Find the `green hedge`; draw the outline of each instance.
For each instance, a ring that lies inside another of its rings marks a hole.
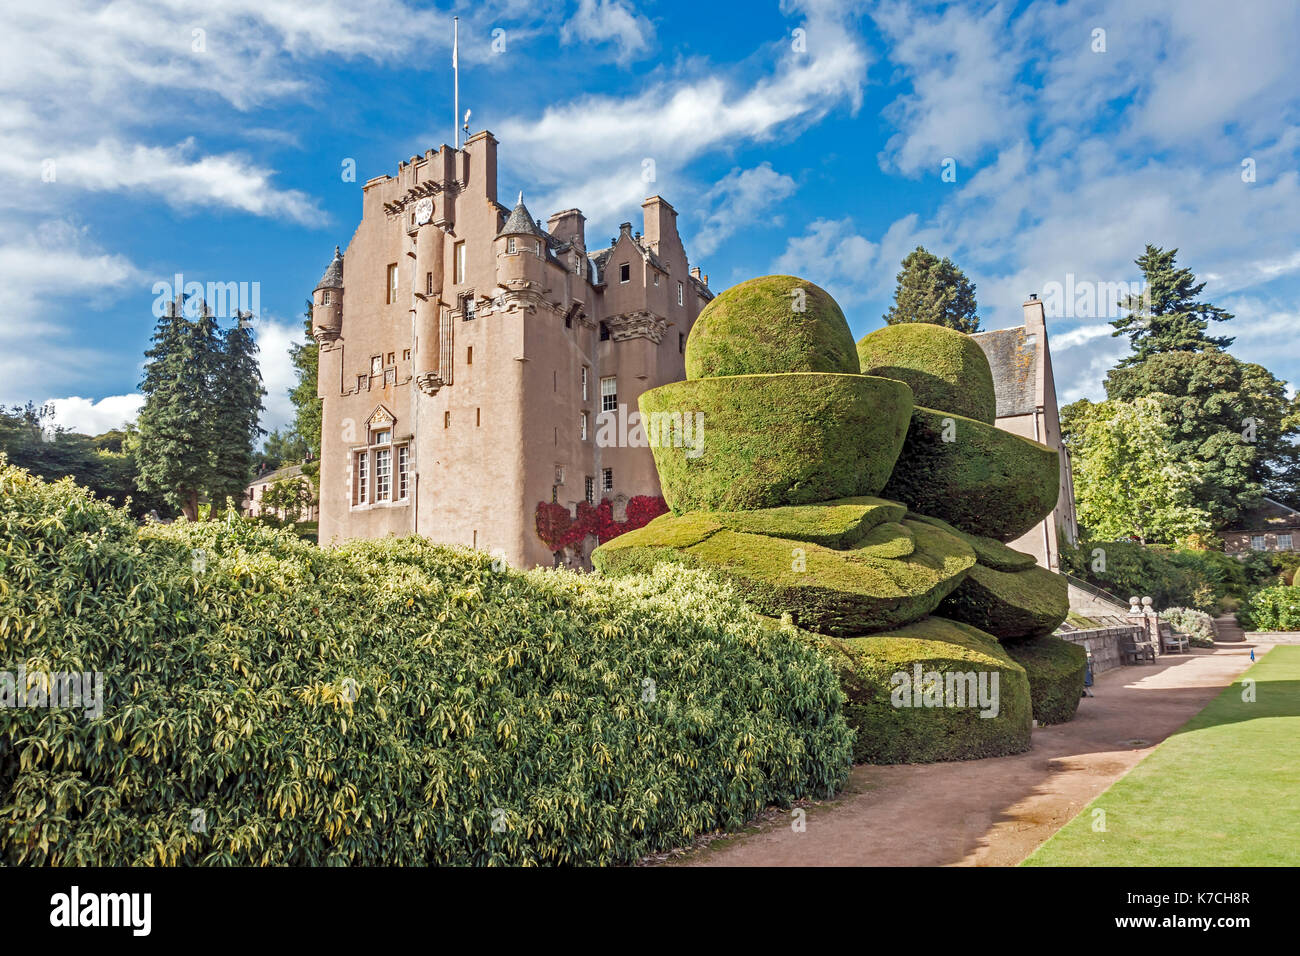
[[[948,523],[936,518],[909,512],[907,518],[937,526],[961,538],[972,546],[977,556],[978,563],[995,570],[1004,571],[1020,571],[1035,567],[1036,561],[1035,556],[1014,550],[998,540],[965,532]]]
[[[1045,635],[1006,648],[1008,655],[1025,669],[1029,683],[1034,718],[1041,725],[1059,724],[1073,719],[1081,697],[1086,676],[1087,656],[1084,648],[1051,635]]]
[[[1212,614],[1234,607],[1232,600],[1244,600],[1254,589],[1279,583],[1278,565],[1268,553],[1253,552],[1241,558],[1218,551],[1179,549],[1128,542],[1111,542],[1087,540],[1074,547],[1062,543],[1061,560],[1063,569],[1117,595],[1122,601],[1133,595],[1152,597],[1155,607],[1186,607]]]
[[[978,564],[939,606],[938,611],[941,615],[969,624],[994,635],[1006,643],[1050,633],[1066,619],[1069,611],[1068,585],[1065,577],[1036,565],[1023,571],[1003,572]]]
[[[1300,630],[1300,587],[1280,585],[1259,590],[1250,596],[1236,616],[1248,630],[1263,631],[1289,631]]]
[[[931,613],[975,565],[975,553],[963,541],[933,526],[907,520],[901,524],[913,539],[913,551],[905,557],[887,558],[873,552],[879,544],[866,538],[853,548],[838,550],[798,540],[732,531],[715,523],[710,515],[695,514],[679,517],[664,514],[641,529],[611,540],[592,553],[596,569],[609,574],[645,573],[663,561],[713,570],[728,580],[757,611],[777,618],[789,612],[801,627],[826,634],[852,636],[892,628]]]
[[[832,297],[818,286],[794,276],[774,275],[751,279],[723,291],[703,309],[693,325],[684,351],[687,379],[738,375],[807,372],[855,374],[859,372],[858,354],[846,318]]]
[[[970,418],[918,406],[914,410],[906,441],[882,496],[907,503],[914,511],[948,521],[963,531],[1009,542],[1035,526],[1055,508],[1059,493],[1059,459],[1056,450]]]
[[[861,495],[875,495],[888,479],[906,435],[911,408],[910,390],[900,382],[858,375],[788,374],[711,378],[669,384],[644,392],[639,399],[640,412],[659,443],[652,449],[664,497],[673,511],[734,511],[814,503]],[[675,415],[695,421],[696,412],[703,415],[702,443],[688,449],[685,439],[670,442],[661,423]]]
[[[972,627],[933,616],[882,634],[850,639],[808,636],[836,666],[848,700],[844,713],[857,732],[853,759],[870,763],[908,763],[971,759],[1019,753],[1029,749],[1032,725],[1030,687],[1024,671],[993,638]],[[998,675],[998,716],[982,718],[975,707],[895,707],[895,673],[914,675],[914,665],[920,663],[923,675],[932,672],[943,674],[985,673]]]
[[[933,324],[909,322],[886,326],[865,336],[858,342],[857,349],[862,374],[875,375],[904,381],[912,388],[916,405],[958,414],[991,425],[996,421],[996,396],[991,368],[984,351],[973,338],[953,329]]]
[[[614,581],[562,572],[494,571],[491,556],[413,539],[374,541],[321,551],[284,532],[237,520],[137,529],[124,513],[92,500],[69,482],[48,486],[14,467],[0,468],[0,670],[103,672],[106,682],[103,717],[91,720],[78,709],[0,708],[0,863],[48,865],[234,864],[238,865],[623,864],[715,829],[736,827],[766,806],[831,791],[847,778],[851,746],[836,675],[798,636],[774,635],[723,585],[706,575],[669,568],[647,578]]]

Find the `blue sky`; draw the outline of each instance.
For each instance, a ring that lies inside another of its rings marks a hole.
[[[523,191],[535,216],[575,205],[585,210],[593,249],[626,219],[640,227],[639,199],[656,191],[676,206],[688,253],[717,290],[754,275],[792,271],[832,291],[858,336],[880,325],[902,256],[918,244],[954,259],[975,281],[984,328],[1015,325],[1028,292],[1137,281],[1133,260],[1147,242],[1170,247],[1208,283],[1204,296],[1236,313],[1234,354],[1300,381],[1300,71],[1294,56],[1300,4],[1259,0],[1240,5],[1183,0],[1008,3],[685,3],[644,0],[508,1],[453,5],[337,0],[132,0],[103,4],[69,2],[5,9],[0,61],[0,403],[55,400],[62,423],[97,432],[133,414],[157,281],[259,282],[258,333],[268,394],[264,427],[282,426],[289,416],[287,347],[299,334],[302,308],[337,244],[346,246],[360,215],[360,183],[451,137],[450,16],[461,15],[461,108],[500,139],[500,195]],[[1128,344],[1109,337],[1108,302],[1048,318],[1061,402],[1101,394],[1100,380]],[[646,159],[654,161],[655,183],[643,182]],[[356,182],[341,172],[354,159]]]

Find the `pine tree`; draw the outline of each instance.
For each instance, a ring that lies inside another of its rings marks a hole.
[[[975,295],[975,286],[949,258],[941,259],[919,246],[902,261],[903,270],[898,273],[893,305],[883,318],[887,324],[906,322],[923,322],[941,325],[966,333],[978,332],[980,326]]]
[[[221,344],[214,370],[213,404],[212,471],[207,487],[214,513],[225,508],[228,500],[239,507],[253,466],[255,441],[263,432],[258,423],[263,406],[261,399],[265,394],[257,358],[258,348],[251,330],[251,313],[238,313],[235,325],[221,334]]]
[[[1232,337],[1214,337],[1206,334],[1210,321],[1222,322],[1233,318],[1232,314],[1209,303],[1196,301],[1206,283],[1197,283],[1195,274],[1188,268],[1174,268],[1178,249],[1165,250],[1147,243],[1144,254],[1134,261],[1142,271],[1146,282],[1146,290],[1142,296],[1129,295],[1119,306],[1128,313],[1112,321],[1113,336],[1127,335],[1135,352],[1120,361],[1120,367],[1135,365],[1155,354],[1174,351],[1197,352],[1226,348],[1234,342]]]
[[[139,443],[136,449],[139,485],[143,491],[160,494],[190,520],[197,519],[200,497],[209,484],[211,473],[211,389],[214,354],[217,350],[215,324],[205,308],[197,321],[191,321],[184,316],[183,298],[178,298],[157,322],[140,387],[146,400],[138,419]]]

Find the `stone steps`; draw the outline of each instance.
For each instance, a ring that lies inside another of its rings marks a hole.
[[[1238,622],[1235,615],[1230,613],[1218,616],[1214,620],[1214,628],[1217,642],[1241,642],[1245,640],[1245,632]]]

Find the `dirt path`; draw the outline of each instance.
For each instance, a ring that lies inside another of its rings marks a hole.
[[[1236,644],[1160,657],[1157,663],[1117,668],[1097,677],[1093,698],[1084,698],[1072,723],[1034,730],[1031,751],[1017,756],[941,764],[855,767],[846,791],[834,801],[808,810],[804,832],[794,832],[784,816],[752,833],[721,841],[677,861],[682,865],[777,866],[832,865],[914,866],[951,865],[1016,865],[1115,780],[1123,775],[1250,665],[1250,644]]]

